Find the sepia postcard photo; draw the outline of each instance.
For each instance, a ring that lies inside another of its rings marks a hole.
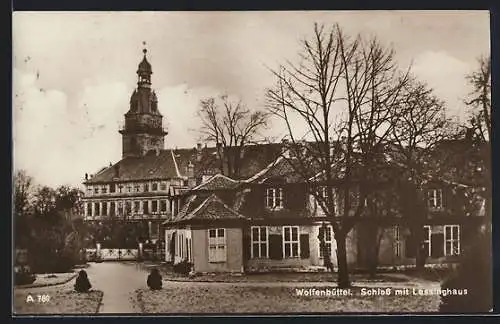
[[[13,315],[230,314],[445,313],[492,312],[491,202],[491,92],[490,21],[489,11],[349,11],[103,12],[13,12],[13,64]]]

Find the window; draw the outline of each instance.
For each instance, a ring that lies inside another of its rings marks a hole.
[[[251,226],[251,258],[268,258],[269,253],[268,252],[268,230],[266,226],[256,227],[258,226]]]
[[[460,226],[458,225],[445,225],[444,228],[444,242],[445,240],[444,249],[444,255],[447,256],[451,256],[460,255]]]
[[[332,252],[333,234],[333,229],[331,225],[329,225],[325,227],[320,227],[320,234],[323,234],[324,241],[326,250],[328,254],[328,255],[332,256]],[[324,257],[324,253],[323,250],[320,244],[319,251],[319,257],[322,258]]]
[[[88,186],[87,191],[88,195],[92,195],[93,191],[93,190],[92,186]]]
[[[102,208],[101,206],[102,215],[108,215],[108,206],[107,202],[105,202],[101,203]]]
[[[92,216],[92,205],[91,203],[87,203],[87,207],[86,214],[88,216]]]
[[[217,229],[208,229],[208,243],[209,253],[208,257],[210,262],[226,262],[226,247],[225,228],[219,228]]]
[[[114,193],[116,190],[115,184],[111,184],[109,190],[110,193]]]
[[[167,190],[167,186],[165,182],[164,184],[163,181],[160,186],[160,190],[162,191],[166,191]]]
[[[150,184],[146,183],[144,185],[144,192],[148,192],[149,190],[149,185]]]
[[[442,194],[442,190],[440,189],[432,189],[428,191],[428,207],[432,209],[438,209],[443,208]]]
[[[118,185],[118,192],[121,193],[123,192],[123,185]]]
[[[187,258],[189,262],[192,262],[192,240],[193,239],[189,238],[187,240]]]
[[[283,208],[283,189],[281,188],[268,188],[266,191],[266,205],[268,208],[277,209]]]
[[[148,214],[149,212],[149,202],[147,201],[143,201],[143,214]]]
[[[140,185],[138,184],[137,183],[134,187],[135,192],[140,192]]]
[[[103,186],[101,190],[102,193],[105,194],[107,193],[107,186]]]
[[[132,186],[131,185],[127,185],[126,188],[126,189],[128,193],[132,192]]]
[[[96,187],[94,187],[94,193],[97,194],[99,193],[99,189],[96,185]]]
[[[429,226],[424,226],[424,230],[423,243],[425,247],[428,251],[428,255],[430,258],[431,254],[431,227]]]
[[[124,206],[122,201],[118,201],[118,215],[124,215]]]
[[[393,236],[394,242],[393,240],[394,248],[394,255],[397,257],[401,257],[402,242],[401,241],[400,227],[397,225],[395,226],[394,227],[394,231]]]
[[[114,216],[115,214],[115,202],[110,202],[110,216]]]
[[[158,183],[154,182],[152,185],[152,191],[157,191],[158,189]]]
[[[166,212],[167,210],[167,201],[165,200],[161,200],[160,203],[160,211],[162,212]]]
[[[285,258],[299,257],[300,253],[299,248],[299,226],[283,226],[283,254]]]
[[[131,201],[126,201],[125,204],[125,210],[126,208],[125,213],[126,215],[130,215],[131,214],[131,210],[132,206]]]
[[[158,201],[154,200],[152,202],[152,212],[154,213],[158,212]]]
[[[100,212],[100,204],[96,202],[95,204],[94,202],[94,215],[98,216],[101,215]]]
[[[323,216],[326,214],[325,213],[322,207],[323,205],[328,208],[328,191],[327,186],[321,186],[319,190],[321,190],[319,192],[323,201],[317,203],[318,212],[319,216]],[[333,212],[335,213],[339,212],[337,210],[337,199],[338,199],[337,195],[337,191],[335,188],[331,188],[332,192],[333,206]]]
[[[134,213],[136,214],[140,213],[140,203],[139,201],[135,201],[134,204]]]

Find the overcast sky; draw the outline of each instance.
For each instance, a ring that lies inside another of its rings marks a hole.
[[[240,97],[251,109],[262,108],[264,91],[274,81],[268,70],[296,57],[300,40],[311,34],[314,22],[327,24],[339,23],[347,34],[377,35],[383,43],[395,47],[398,63],[404,67],[413,61],[413,72],[435,89],[436,94],[445,100],[450,114],[464,117],[462,100],[469,91],[463,77],[476,67],[476,58],[490,52],[489,16],[487,11],[409,12],[380,11],[366,12],[147,12],[40,13],[16,12],[13,16],[14,164],[16,169],[26,169],[39,183],[55,186],[63,184],[80,185],[84,174],[91,173],[121,159],[121,137],[117,131],[128,108],[128,102],[137,80],[135,72],[142,57],[143,41],[147,44],[149,60],[153,68],[153,86],[158,93],[159,107],[169,131],[165,147],[195,147],[197,138],[195,113],[201,98],[224,93]]]

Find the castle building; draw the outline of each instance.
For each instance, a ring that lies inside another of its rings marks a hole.
[[[124,125],[119,131],[122,137],[122,159],[116,163],[102,169],[94,175],[85,175],[83,204],[84,220],[95,226],[96,231],[105,224],[108,229],[95,241],[112,241],[121,236],[128,240],[127,246],[137,247],[138,241],[156,241],[162,236],[161,223],[177,214],[181,207],[181,193],[199,184],[213,175],[221,172],[220,153],[216,147],[204,147],[200,144],[193,148],[165,149],[165,137],[167,133],[164,127],[164,121],[158,107],[158,98],[152,87],[152,66],[147,58],[147,50],[143,49],[144,54],[137,70],[137,85],[130,98],[129,109],[124,116]],[[279,146],[272,144],[245,149],[242,153],[250,158],[243,163],[241,173],[243,177],[251,175],[271,161],[279,154]],[[120,233],[117,228],[125,224],[129,227]]]

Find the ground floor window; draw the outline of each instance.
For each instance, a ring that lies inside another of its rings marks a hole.
[[[269,251],[268,246],[269,248],[268,237],[268,228],[265,226],[251,226],[251,258],[269,258]]]
[[[300,253],[299,246],[299,226],[283,226],[283,254],[285,258],[299,257]]]
[[[186,240],[187,250],[187,259],[190,263],[191,262],[193,261],[192,254],[192,240],[191,238],[187,238]]]
[[[208,262],[226,262],[226,232],[224,228],[218,228],[216,229],[209,229],[208,232]]]
[[[460,226],[458,225],[445,225],[444,228],[444,255],[446,256],[450,256],[459,255],[460,253]]]
[[[319,228],[320,234],[321,237],[322,235],[324,240],[325,246],[325,248],[327,252],[330,257],[332,256],[333,233],[333,229],[331,225],[327,225],[329,226],[321,227]],[[324,253],[320,243],[319,248],[319,256],[320,258],[324,258]]]
[[[424,226],[423,243],[425,249],[428,253],[428,256],[431,256],[431,247],[432,249],[431,240],[431,227],[429,226]]]
[[[110,202],[110,208],[109,215],[111,216],[115,216],[115,211],[116,207],[115,202]]]
[[[398,225],[395,225],[393,231],[394,231],[393,236],[394,256],[399,257],[401,257],[402,247],[400,228]]]

